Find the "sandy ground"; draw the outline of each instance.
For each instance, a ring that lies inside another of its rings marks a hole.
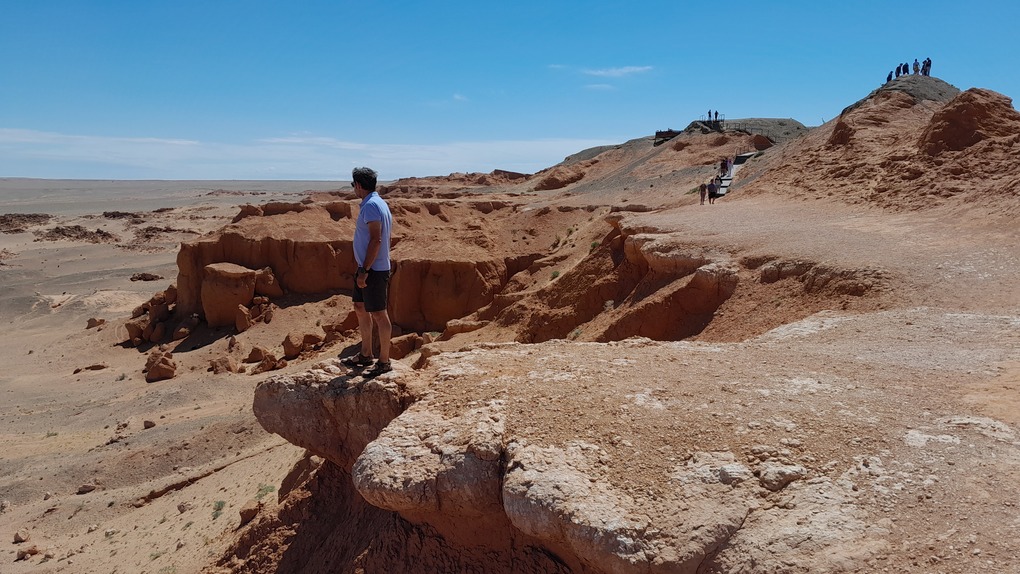
[[[0,517],[0,530],[9,543],[20,530],[29,536],[29,542],[4,548],[0,571],[139,572],[195,572],[219,555],[239,521],[238,508],[248,500],[269,497],[302,451],[264,432],[250,413],[251,393],[257,377],[207,378],[204,369],[161,384],[147,384],[141,371],[145,355],[122,345],[126,334],[122,324],[132,309],[175,280],[178,243],[222,226],[237,213],[237,204],[275,200],[295,201],[305,189],[335,189],[337,184],[251,184],[175,182],[55,182],[0,180],[0,213],[47,213],[54,219],[34,231],[79,225],[90,231],[103,230],[119,238],[119,242],[92,243],[80,240],[42,241],[32,232],[0,234],[0,316],[6,327],[0,334],[4,368],[0,374],[0,448],[3,452],[0,493],[6,507]],[[15,563],[17,550],[33,546],[41,550],[34,560]],[[131,211],[139,219],[103,217],[109,211]],[[155,274],[163,279],[131,281],[137,273]],[[90,318],[108,320],[108,324],[86,329]],[[136,231],[154,227],[162,230],[139,237]]]

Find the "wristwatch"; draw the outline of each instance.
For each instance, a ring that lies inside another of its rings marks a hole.
[[[368,272],[362,267],[358,267],[356,273],[358,275],[364,274]]]

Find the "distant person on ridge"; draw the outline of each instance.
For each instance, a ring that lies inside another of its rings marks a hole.
[[[390,276],[390,246],[392,217],[387,204],[376,191],[377,175],[373,169],[363,167],[353,169],[351,183],[357,197],[361,199],[353,241],[353,249],[357,267],[352,300],[362,341],[359,353],[341,360],[343,364],[353,368],[363,368],[376,363],[365,375],[372,376],[391,371],[390,354],[392,327],[387,311],[388,293],[388,284]],[[375,362],[373,358],[373,325],[378,332],[380,344],[379,358]]]
[[[718,122],[718,111],[717,109],[714,113],[714,121],[717,122]]]
[[[920,68],[920,66],[916,57],[913,63],[913,73],[914,75],[918,75]]]
[[[896,69],[895,72],[895,76],[897,79],[899,78],[901,74],[902,64],[898,64]]]
[[[891,70],[887,77],[886,82],[887,83],[891,81],[893,77],[893,73]]]
[[[710,122],[712,121],[712,113],[711,109],[709,109],[707,115],[707,121]]]

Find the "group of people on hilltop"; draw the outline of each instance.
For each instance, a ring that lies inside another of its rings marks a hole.
[[[719,118],[718,110],[715,110],[714,115],[714,121],[713,118],[713,110],[709,109],[706,117],[708,122],[718,122]]]
[[[919,62],[915,57],[912,67],[913,74],[916,75],[930,76],[931,66],[932,62],[930,58],[926,58],[923,62]],[[911,65],[905,62],[904,63],[898,64],[894,72],[892,70],[888,75],[886,81],[888,84],[894,77],[898,79],[901,75],[904,76],[909,75],[911,71]]]

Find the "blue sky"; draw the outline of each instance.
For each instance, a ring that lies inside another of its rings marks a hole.
[[[1020,93],[1020,46],[1014,30],[1020,21],[1020,2],[870,1],[589,2],[562,1],[466,2],[247,0],[4,0],[0,6],[0,177],[131,179],[347,179],[354,165],[375,166],[382,179],[502,169],[533,173],[589,146],[618,143],[666,128],[682,128],[711,108],[726,117],[791,117],[811,126],[825,122],[881,84],[898,62],[932,57],[934,75],[962,89],[982,86],[1016,98]]]

